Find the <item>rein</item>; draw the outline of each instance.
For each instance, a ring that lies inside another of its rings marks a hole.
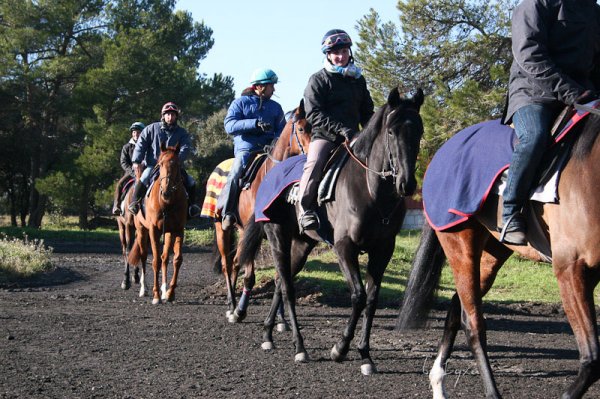
[[[295,140],[301,152],[301,154],[306,154],[305,150],[301,143],[296,130],[296,123],[298,122],[293,122],[292,125],[292,134],[290,134],[288,148],[291,148],[293,144],[293,138],[295,138]],[[277,164],[281,162],[281,160],[278,160],[274,158],[271,154],[272,150],[273,150],[273,146],[269,146],[267,147],[271,147],[269,151],[267,151],[267,155],[268,159]]]
[[[371,168],[367,165],[368,159],[364,162],[359,159],[353,152],[349,145],[349,141],[345,141],[343,144],[345,148],[353,160],[354,160],[362,167],[366,170],[375,174],[384,179],[390,176],[394,177],[394,178],[398,176],[398,172],[394,164],[391,153],[389,149],[389,138],[390,134],[388,133],[386,136],[386,148],[389,162],[391,166],[391,170],[384,170],[378,171]]]

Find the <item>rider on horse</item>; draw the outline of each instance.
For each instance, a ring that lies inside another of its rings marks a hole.
[[[133,164],[132,157],[135,145],[141,132],[146,126],[140,122],[134,122],[130,127],[131,138],[122,148],[120,158],[120,164],[125,173],[118,182],[115,190],[113,207],[112,211],[113,215],[117,215],[121,214],[120,201],[121,193],[125,184],[131,179],[136,177],[132,166]]]
[[[180,144],[179,158],[183,164],[192,149],[191,139],[189,133],[183,128],[177,125],[177,121],[180,111],[177,105],[171,101],[163,105],[161,112],[161,121],[153,123],[144,128],[135,146],[132,158],[134,172],[138,169],[143,162],[146,166],[140,178],[136,183],[132,200],[129,206],[129,211],[135,214],[139,211],[141,200],[145,194],[151,181],[153,169],[155,168],[161,149],[161,142],[170,148]],[[196,181],[182,168],[182,173],[184,177],[184,184],[188,193],[189,211],[189,216],[192,217],[199,215],[200,209],[195,203],[195,189]]]
[[[513,123],[519,141],[515,147],[508,174],[507,186],[503,194],[504,209],[502,213],[501,240],[509,244],[526,245],[526,223],[521,211],[529,195],[533,180],[548,142],[552,124],[564,106],[588,102],[596,98],[594,91],[600,82],[600,75],[596,59],[600,53],[600,8],[594,0],[573,1],[569,0],[524,0],[515,8],[512,18],[512,50],[514,58],[510,72],[508,102],[504,123]]]
[[[303,210],[299,218],[300,230],[316,230],[319,226],[319,220],[314,208],[317,202],[318,186],[322,178],[324,167],[329,157],[330,152],[345,140],[351,141],[359,129],[359,125],[365,127],[373,113],[373,102],[360,69],[355,66],[351,50],[352,40],[344,30],[334,29],[327,32],[322,39],[321,50],[326,55],[323,68],[311,76],[304,93],[304,102],[308,121],[312,126],[312,139],[299,187],[300,204]]]
[[[274,86],[279,79],[272,69],[256,69],[252,75],[251,80],[251,87],[246,88],[242,93],[241,97],[233,101],[224,120],[224,124],[227,134],[234,136],[234,149],[235,161],[229,174],[227,182],[220,194],[217,207],[222,209],[222,229],[226,231],[234,225],[237,219],[236,215],[237,201],[239,194],[239,181],[252,152],[262,150],[264,146],[270,143],[280,135],[285,125],[284,113],[280,104],[270,98],[275,90]]]

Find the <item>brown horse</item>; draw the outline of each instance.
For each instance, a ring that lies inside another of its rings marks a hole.
[[[139,268],[134,266],[133,275],[131,277],[130,265],[128,258],[130,252],[135,242],[135,229],[134,215],[127,211],[127,206],[129,205],[133,191],[133,185],[127,189],[123,202],[124,202],[122,209],[126,211],[117,217],[117,222],[119,230],[119,235],[125,267],[123,280],[120,287],[124,290],[128,290],[131,286],[131,282],[140,283]]]
[[[495,383],[486,348],[486,328],[482,310],[482,297],[489,291],[501,266],[514,251],[525,257],[538,261],[540,257],[532,247],[506,246],[500,243],[495,229],[499,216],[499,197],[493,196],[484,205],[480,212],[463,223],[444,231],[434,231],[429,225],[425,225],[412,269],[399,318],[399,327],[411,326],[413,320],[423,320],[427,313],[427,305],[437,284],[444,259],[447,258],[452,270],[456,287],[446,319],[444,332],[436,360],[429,374],[434,398],[445,398],[444,381],[444,367],[451,353],[458,329],[462,326],[482,377],[486,398],[499,398],[500,394]],[[591,115],[584,121],[567,163],[561,174],[558,187],[559,204],[533,203],[533,215],[539,222],[551,246],[553,271],[557,279],[564,309],[575,336],[580,356],[580,367],[576,379],[563,394],[562,398],[580,398],[594,382],[600,378],[600,357],[593,292],[600,279],[600,139],[600,115]]]
[[[187,221],[187,211],[188,201],[183,180],[180,161],[178,155],[180,146],[170,147],[161,144],[161,152],[157,164],[159,171],[159,178],[151,188],[150,192],[145,201],[145,211],[139,210],[135,217],[136,235],[136,241],[129,255],[129,263],[135,265],[142,264],[142,277],[145,272],[145,264],[148,253],[147,243],[149,236],[153,257],[152,265],[154,274],[153,287],[153,304],[159,304],[161,300],[174,301],[175,291],[179,270],[183,260],[182,249],[185,225]],[[167,289],[167,268],[171,249],[174,253],[172,278]],[[158,284],[159,262],[161,263],[162,283],[161,288],[162,298],[159,294]],[[162,252],[160,250],[160,236],[164,237]]]
[[[241,191],[238,204],[238,212],[241,224],[236,225],[239,235],[238,245],[234,257],[228,255],[232,252],[233,234],[231,229],[227,231],[222,230],[220,216],[215,219],[216,242],[220,257],[222,272],[226,281],[228,310],[226,316],[230,322],[240,322],[245,318],[250,294],[255,283],[254,262],[246,263],[244,273],[244,288],[236,309],[235,289],[240,266],[238,262],[238,254],[240,254],[244,227],[254,212],[254,206],[257,190],[265,175],[275,164],[291,156],[303,153],[307,153],[311,137],[310,128],[305,118],[304,102],[302,100],[286,124],[280,136],[271,150],[267,155],[267,159],[263,164],[248,189]]]

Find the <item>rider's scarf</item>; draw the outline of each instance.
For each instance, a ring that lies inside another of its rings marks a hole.
[[[346,67],[342,67],[334,65],[326,58],[324,60],[324,68],[328,71],[334,73],[338,73],[346,77],[352,77],[357,79],[362,75],[362,70],[358,67],[351,61]]]

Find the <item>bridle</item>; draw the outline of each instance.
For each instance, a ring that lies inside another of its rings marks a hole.
[[[297,128],[298,118],[294,114],[292,122],[292,132],[289,139],[288,148],[292,148],[294,139],[300,150],[301,154],[307,154],[300,140],[298,131],[302,132],[305,130],[302,128]],[[267,152],[267,156],[269,160],[270,160],[274,163],[280,163],[281,161],[274,158],[271,154],[273,146],[268,146],[270,147]]]
[[[179,167],[176,167],[176,174],[173,179],[170,173],[165,176],[160,178],[159,181],[160,193],[161,197],[168,197],[178,190],[181,182],[182,182],[181,171]],[[165,180],[164,185],[162,184]]]
[[[345,148],[353,160],[354,160],[362,167],[366,170],[384,179],[391,176],[395,180],[399,174],[399,168],[391,150],[390,139],[394,134],[388,126],[385,142],[385,150],[388,158],[389,170],[384,169],[383,166],[381,171],[373,169],[368,166],[368,158],[363,162],[353,152],[347,140],[343,143]],[[394,109],[386,117],[386,125],[387,127],[393,114],[399,111],[399,109]],[[419,112],[411,108],[407,108],[403,111],[411,111],[417,113]]]

